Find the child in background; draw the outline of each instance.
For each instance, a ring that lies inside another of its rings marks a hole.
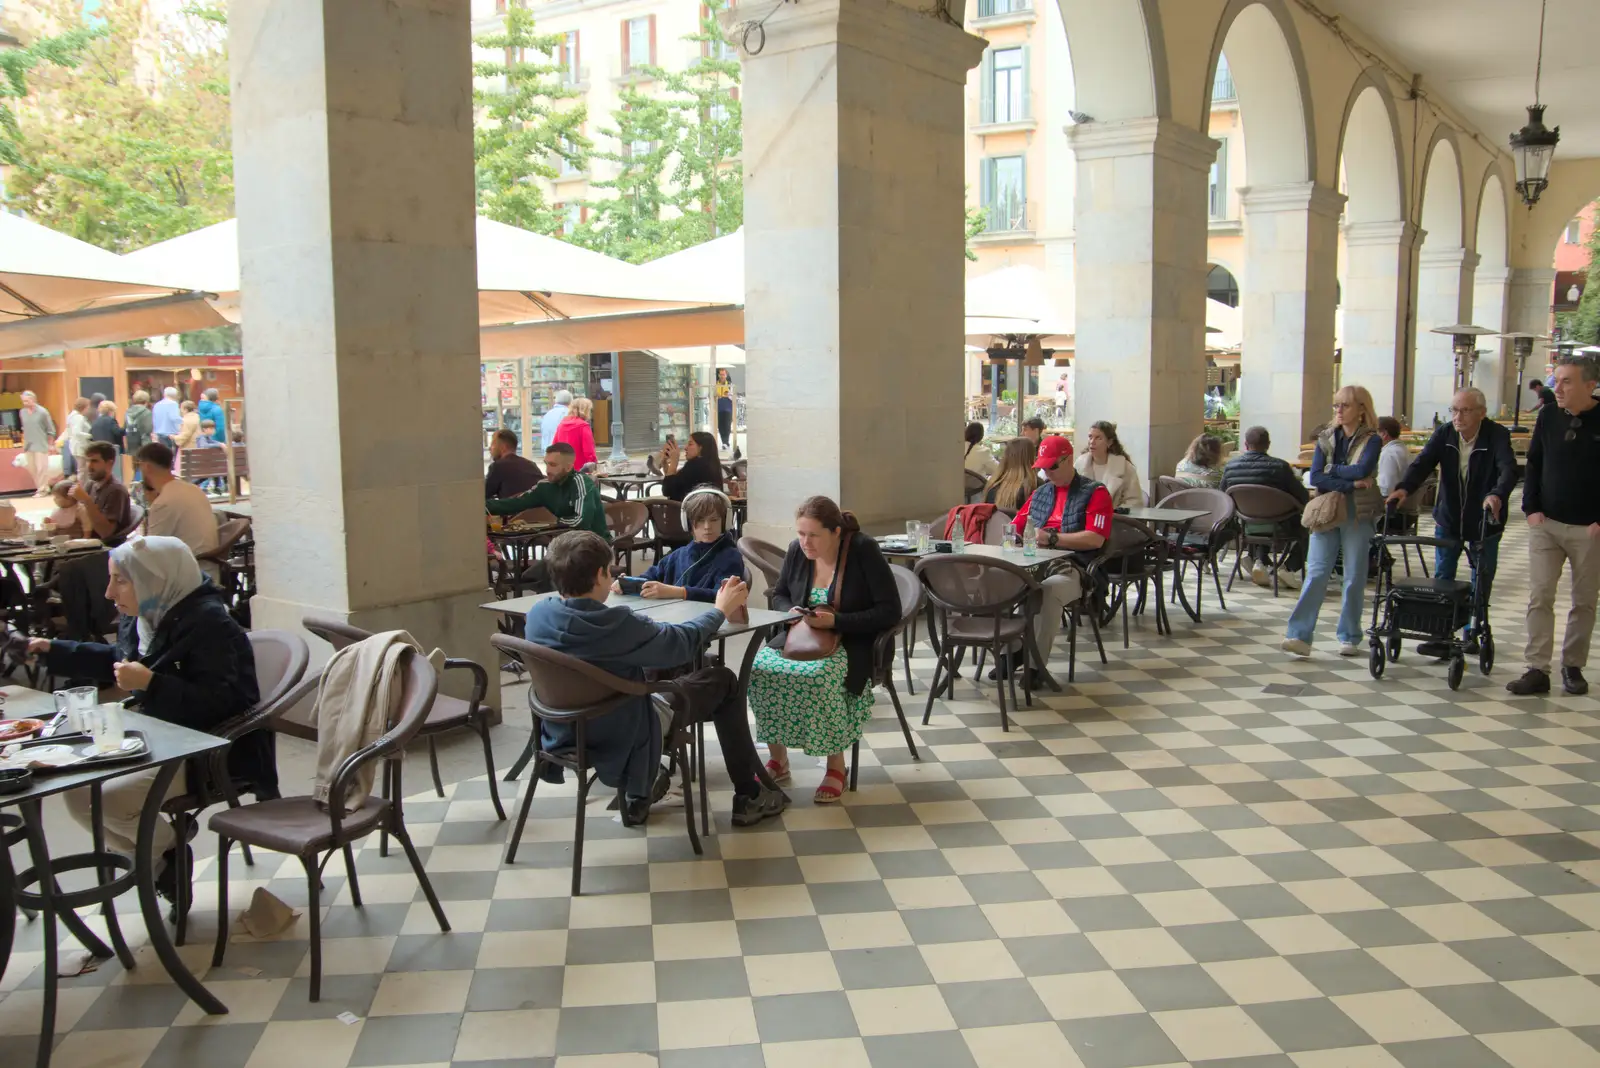
[[[213,420],[202,420],[200,432],[193,444],[193,447],[202,448],[221,447],[222,443],[216,439],[216,428]]]
[[[56,535],[80,536],[82,525],[80,521],[79,505],[71,498],[71,490],[75,482],[70,479],[63,479],[55,484],[52,489],[53,501],[56,507],[44,520],[44,524]]]

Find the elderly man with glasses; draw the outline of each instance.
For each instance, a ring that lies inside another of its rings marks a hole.
[[[1523,508],[1529,524],[1530,590],[1527,617],[1526,673],[1506,686],[1513,695],[1548,694],[1554,638],[1554,598],[1563,568],[1571,566],[1571,601],[1561,653],[1563,690],[1572,695],[1585,695],[1589,689],[1584,674],[1600,591],[1600,442],[1600,406],[1593,395],[1600,372],[1594,360],[1575,358],[1563,360],[1555,370],[1556,405],[1541,408],[1530,442],[1525,473]]]
[[[1436,577],[1455,579],[1464,541],[1478,542],[1475,573],[1483,603],[1489,603],[1506,515],[1506,504],[1516,482],[1517,467],[1509,430],[1487,417],[1487,402],[1481,390],[1468,388],[1455,393],[1449,413],[1452,421],[1438,428],[1388,497],[1388,501],[1401,503],[1418,490],[1436,468],[1440,472],[1438,497],[1434,511],[1435,538],[1455,540],[1456,546],[1436,546]],[[1448,654],[1448,646],[1441,642],[1427,642],[1418,647],[1420,655],[1442,657]],[[1468,653],[1478,653],[1473,627],[1468,624]]]

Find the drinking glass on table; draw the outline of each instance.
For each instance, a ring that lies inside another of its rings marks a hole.
[[[91,738],[97,753],[112,753],[121,750],[124,738],[123,710],[121,703],[101,703],[90,708],[86,717],[86,729]]]
[[[65,715],[68,729],[73,732],[86,732],[86,714],[93,709],[98,701],[98,689],[90,686],[54,691],[53,694],[58,714]]]

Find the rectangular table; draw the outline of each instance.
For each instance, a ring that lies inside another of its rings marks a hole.
[[[1001,560],[1029,570],[1051,566],[1073,554],[1067,550],[1038,548],[1034,556],[1025,556],[1020,549],[1010,550],[1003,547],[983,544],[967,544],[960,553],[940,553],[932,549],[921,551],[883,548],[880,541],[880,547],[886,558],[897,560],[916,560],[932,556],[974,557]]]
[[[155,891],[153,838],[162,803],[184,761],[227,746],[228,740],[132,712],[124,713],[125,730],[143,732],[151,750],[145,758],[73,771],[36,774],[31,788],[18,794],[0,796],[0,808],[18,807],[24,823],[17,841],[28,842],[33,872],[98,870],[99,882],[89,889],[63,893],[53,877],[37,878],[31,891],[23,892],[10,868],[10,833],[0,845],[0,971],[11,950],[18,905],[38,910],[44,923],[44,994],[37,1067],[48,1068],[54,1037],[58,975],[57,918],[96,956],[109,957],[113,951],[84,927],[72,909],[99,904],[115,953],[129,971],[136,965],[122,934],[114,906],[114,898],[135,887],[150,941],[163,967],[183,992],[210,1015],[226,1014],[228,1010],[186,967],[174,947]],[[108,780],[151,769],[159,771],[142,809],[135,857],[107,852],[99,820],[101,786]],[[51,859],[45,836],[42,806],[44,798],[78,788],[92,789],[95,819],[93,852]],[[9,717],[49,718],[56,711],[50,695],[15,686],[4,686],[4,712]]]
[[[1189,602],[1183,582],[1181,570],[1183,558],[1179,549],[1188,533],[1190,524],[1209,513],[1205,510],[1181,508],[1137,507],[1116,514],[1115,518],[1127,518],[1164,528],[1170,528],[1174,531],[1173,554],[1173,594],[1193,621],[1199,622],[1201,618],[1199,592],[1193,605]],[[1200,569],[1202,583],[1204,567],[1202,562]],[[1220,579],[1217,586],[1220,598]],[[1141,589],[1141,608],[1143,594]]]
[[[1204,510],[1177,508],[1158,507],[1135,507],[1116,514],[1144,522],[1160,524],[1187,524],[1209,513]]]

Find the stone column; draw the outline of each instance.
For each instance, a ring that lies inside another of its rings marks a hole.
[[[1508,331],[1546,335],[1550,334],[1555,276],[1554,268],[1533,268],[1517,267],[1508,272],[1506,325]],[[1527,361],[1521,389],[1516,401],[1519,410],[1531,412],[1535,406],[1533,398],[1527,387],[1528,383],[1544,377],[1544,368],[1549,359],[1549,342],[1538,342]],[[1515,364],[1512,358],[1508,376],[1508,392],[1518,392]],[[1531,425],[1531,419],[1524,418],[1521,425]]]
[[[1085,448],[1087,426],[1106,418],[1118,424],[1119,436],[1145,478],[1170,472],[1203,424],[1205,378],[1204,331],[1207,222],[1206,175],[1218,142],[1170,120],[1139,119],[1074,125],[1066,130],[1078,158],[1075,205],[1077,269],[1075,396],[1077,449]]]
[[[939,514],[962,497],[959,424],[964,409],[963,380],[965,80],[980,61],[984,41],[893,0],[819,0],[777,8],[764,22],[764,47],[744,60],[747,393],[752,533],[785,545],[792,536],[793,508],[808,495],[828,494],[872,527]],[[750,17],[742,8],[724,16],[731,25]]]
[[[1407,221],[1350,224],[1345,229],[1345,242],[1349,261],[1343,298],[1344,324],[1340,385],[1364,385],[1372,394],[1380,415],[1405,413],[1406,405],[1401,393],[1410,341],[1405,295],[1410,291],[1414,276],[1414,250],[1422,231]]]
[[[372,630],[406,629],[422,642],[486,665],[497,697],[498,676],[487,640],[493,621],[476,607],[485,594],[475,248],[470,33],[468,6],[415,0],[234,0],[230,12],[234,152],[250,417],[252,488],[260,594],[252,604],[257,626],[292,629],[313,612]]]
[[[1471,316],[1474,272],[1477,254],[1460,247],[1437,248],[1424,244],[1419,254],[1416,308],[1416,348],[1409,414],[1414,427],[1430,426],[1434,416],[1446,421],[1454,388],[1455,360],[1450,336],[1431,333],[1435,327],[1464,323]]]
[[[1475,370],[1472,384],[1484,392],[1490,417],[1495,417],[1502,403],[1507,403],[1515,386],[1515,371],[1511,344],[1495,337],[1481,338],[1479,347],[1488,350],[1480,358]],[[1510,272],[1508,268],[1479,266],[1475,272],[1472,293],[1472,312],[1469,322],[1501,332],[1506,331],[1507,301]]]
[[[1241,189],[1245,251],[1245,268],[1241,298],[1243,337],[1240,386],[1242,426],[1266,425],[1279,452],[1286,456],[1298,450],[1315,426],[1327,420],[1334,386],[1333,361],[1338,222],[1345,196],[1310,182]]]

